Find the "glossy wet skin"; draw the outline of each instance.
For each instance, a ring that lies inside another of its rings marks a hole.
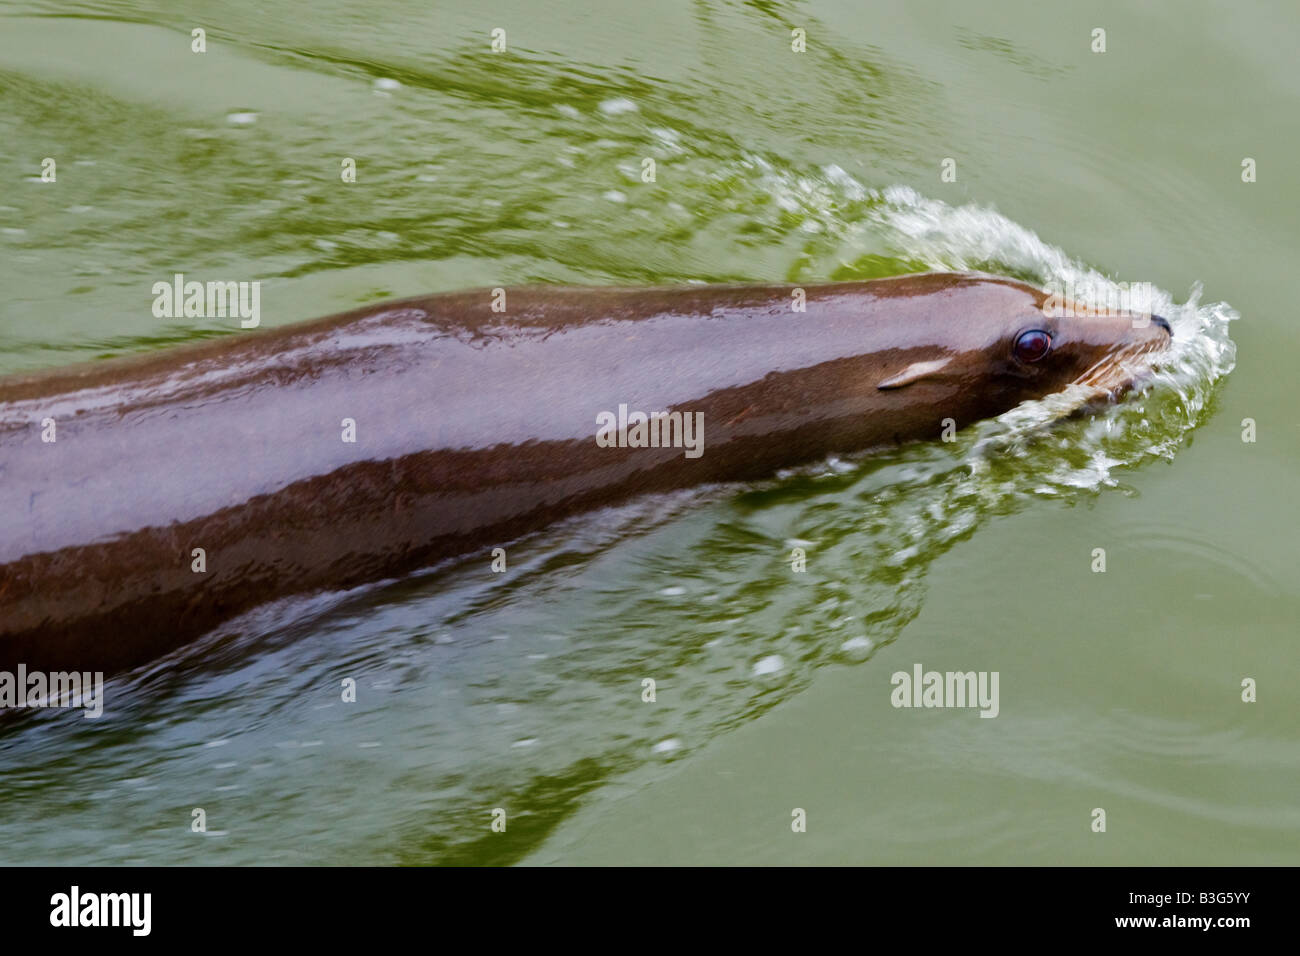
[[[893,442],[939,437],[947,418],[962,426],[1084,379],[1119,391],[1129,379],[1121,361],[1164,347],[1168,334],[1157,322],[1138,329],[1130,318],[1044,318],[1042,292],[1009,280],[948,274],[805,287],[807,310],[793,311],[790,285],[636,289],[510,288],[502,314],[488,289],[383,304],[312,322],[149,355],[6,380],[0,390],[0,665],[110,671],[144,662],[269,599],[379,581],[462,554],[487,565],[492,550],[563,517],[640,496],[711,482],[763,479],[784,467]],[[598,447],[596,417],[622,405],[645,412],[672,410],[704,417],[703,455],[688,458],[682,448]],[[1016,342],[1028,330],[1048,333],[1050,348],[1030,362],[1017,357]],[[57,442],[41,442],[46,418],[57,421]],[[191,570],[193,548],[205,549],[206,570]],[[344,419],[355,422],[356,442],[342,441]]]

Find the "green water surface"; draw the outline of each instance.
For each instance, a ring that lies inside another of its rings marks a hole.
[[[0,728],[0,863],[626,863],[1293,864],[1300,861],[1300,567],[1296,552],[1300,335],[1295,310],[1300,7],[1281,4],[608,0],[604,2],[0,2],[0,6],[0,375],[239,331],[234,319],[155,319],[150,288],[173,275],[262,282],[262,325],[278,325],[418,292],[530,282],[616,283],[867,278],[929,268],[978,267],[1046,282],[1069,264],[1115,280],[1150,282],[1192,316],[1235,311],[1236,369],[1096,422],[980,459],[971,437],[954,449],[924,448],[597,516],[523,543],[507,581],[462,564],[371,592],[256,615],[200,647],[113,685],[103,721],[58,713]],[[891,707],[891,673],[924,668],[1000,672],[1000,715]],[[796,545],[808,551],[808,572],[794,576],[786,558]],[[358,703],[340,702],[340,679],[358,681]],[[209,832],[191,832],[192,808],[205,808]],[[57,160],[57,182],[40,182],[43,158]],[[1242,702],[1242,679],[1258,681],[1258,702]],[[207,53],[191,52],[193,28],[206,29]],[[506,833],[489,829],[495,807],[507,810]],[[807,52],[791,51],[792,29],[806,30]],[[657,701],[642,702],[643,679],[657,679]],[[1092,832],[1093,808],[1107,811],[1106,833]],[[1242,182],[1244,157],[1256,160],[1257,182]],[[341,181],[343,159],[355,159],[357,182]]]

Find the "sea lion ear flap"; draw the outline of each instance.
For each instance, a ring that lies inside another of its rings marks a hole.
[[[899,388],[913,383],[926,377],[943,368],[950,362],[950,357],[937,360],[913,363],[897,374],[880,382],[877,387],[881,390]]]

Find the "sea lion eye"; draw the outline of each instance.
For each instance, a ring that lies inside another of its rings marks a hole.
[[[1051,336],[1044,330],[1030,330],[1021,333],[1014,344],[1013,351],[1016,358],[1021,362],[1032,363],[1042,359],[1049,352],[1051,345]]]

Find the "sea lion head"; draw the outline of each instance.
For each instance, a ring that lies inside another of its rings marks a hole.
[[[1149,373],[1155,360],[1172,342],[1172,326],[1161,316],[1125,311],[1098,311],[1047,293],[1019,281],[992,276],[935,274],[918,279],[933,279],[938,300],[950,300],[952,308],[939,309],[940,319],[927,325],[931,346],[922,358],[878,382],[877,389],[899,389],[923,381],[955,387],[969,395],[978,395],[987,407],[1004,409],[1078,385],[1089,387],[1098,394],[1119,395]]]

